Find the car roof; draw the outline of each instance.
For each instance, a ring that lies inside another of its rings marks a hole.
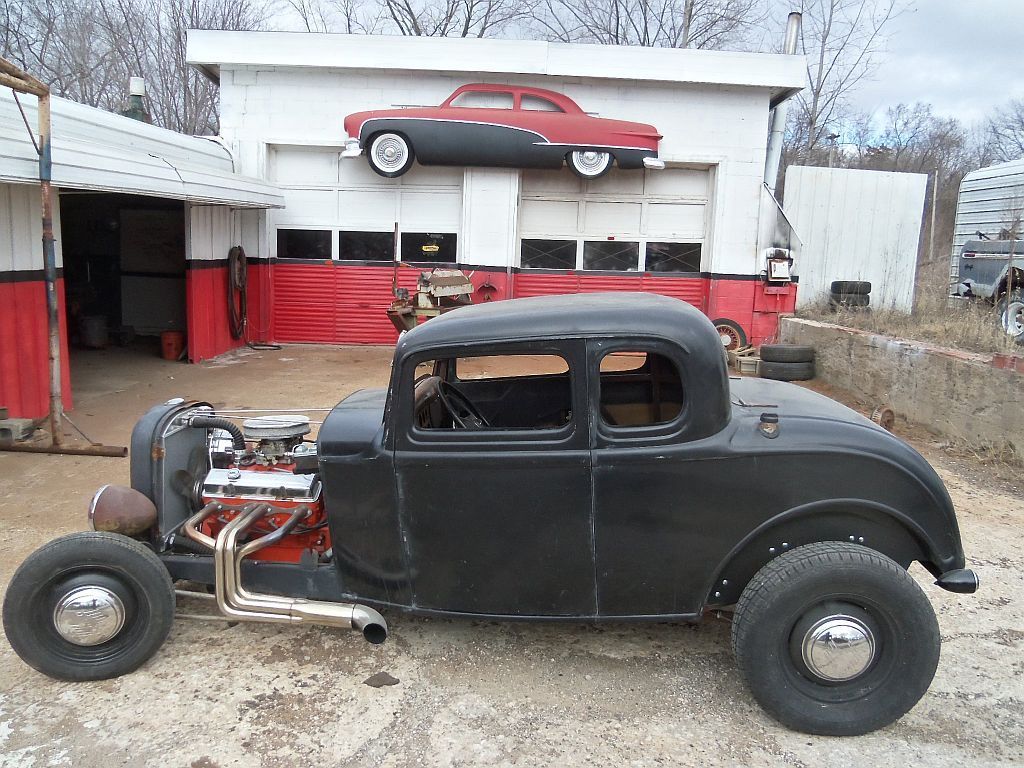
[[[480,303],[449,311],[402,335],[395,353],[402,355],[445,345],[494,341],[499,342],[531,339],[603,336],[661,337],[676,341],[684,346],[721,344],[719,338],[707,317],[694,307],[680,300],[655,294],[635,292],[610,292],[533,297]]]
[[[521,97],[525,95],[530,95],[545,99],[570,112],[583,112],[577,103],[563,94],[553,91],[536,87],[486,83],[472,83],[461,86],[452,93],[445,102],[449,102],[461,93],[474,91],[481,92],[493,92],[517,94]]]

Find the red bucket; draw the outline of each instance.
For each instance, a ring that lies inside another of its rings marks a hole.
[[[161,355],[163,359],[171,361],[177,361],[181,356],[184,349],[185,337],[183,332],[179,331],[165,331],[161,333]]]

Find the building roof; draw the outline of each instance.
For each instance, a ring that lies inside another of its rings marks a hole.
[[[444,345],[552,338],[603,336],[655,336],[699,346],[710,344],[720,357],[720,339],[706,316],[690,304],[677,299],[649,293],[633,292],[600,293],[542,296],[476,304],[450,311],[402,335],[396,355]]]
[[[233,160],[229,151],[214,139],[185,135],[54,96],[51,100],[53,183],[58,188],[146,195],[198,203],[255,208],[278,208],[284,206],[284,197],[274,184],[235,173]],[[8,89],[0,92],[0,182],[38,183],[38,156],[14,97]],[[32,96],[19,96],[33,136],[37,133],[37,99]]]
[[[769,90],[773,106],[803,89],[806,77],[804,58],[787,55],[514,40],[283,32],[246,32],[203,30],[188,30],[186,59],[217,83],[221,68],[257,68],[280,67],[443,72],[497,75],[535,75],[763,88]]]

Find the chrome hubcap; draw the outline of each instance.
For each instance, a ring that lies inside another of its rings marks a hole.
[[[591,150],[585,151],[577,151],[573,153],[574,161],[575,166],[582,172],[588,174],[597,174],[604,170],[609,160],[608,153]]]
[[[1014,301],[1008,304],[1004,313],[1001,319],[1003,329],[1010,335],[1015,337],[1024,333],[1024,302]]]
[[[53,620],[55,628],[64,639],[76,645],[91,646],[106,642],[116,636],[125,624],[125,610],[122,601],[116,594],[105,588],[97,586],[85,586],[74,589],[59,600],[54,610]]]
[[[392,135],[386,135],[380,137],[373,142],[372,155],[378,167],[388,171],[398,170],[405,165],[408,155],[406,144],[400,137]]]
[[[806,666],[814,675],[831,682],[842,682],[851,680],[864,673],[874,660],[876,647],[874,635],[868,627],[858,619],[845,615],[833,615],[818,621],[805,633],[801,646],[802,657]]]

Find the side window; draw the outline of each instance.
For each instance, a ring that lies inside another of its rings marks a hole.
[[[415,367],[414,425],[420,430],[553,430],[562,428],[570,423],[572,415],[572,387],[569,361],[557,354],[508,354],[424,360]]]
[[[616,351],[605,355],[600,362],[599,401],[601,418],[605,424],[615,427],[640,427],[667,423],[678,417],[682,409],[684,395],[679,370],[672,360],[658,353],[639,351]]]
[[[520,101],[521,109],[531,111],[564,112],[561,108],[547,99],[538,96],[527,94],[523,94]]]
[[[452,100],[450,107],[462,108],[513,109],[513,94],[509,92],[483,91],[465,91]]]

